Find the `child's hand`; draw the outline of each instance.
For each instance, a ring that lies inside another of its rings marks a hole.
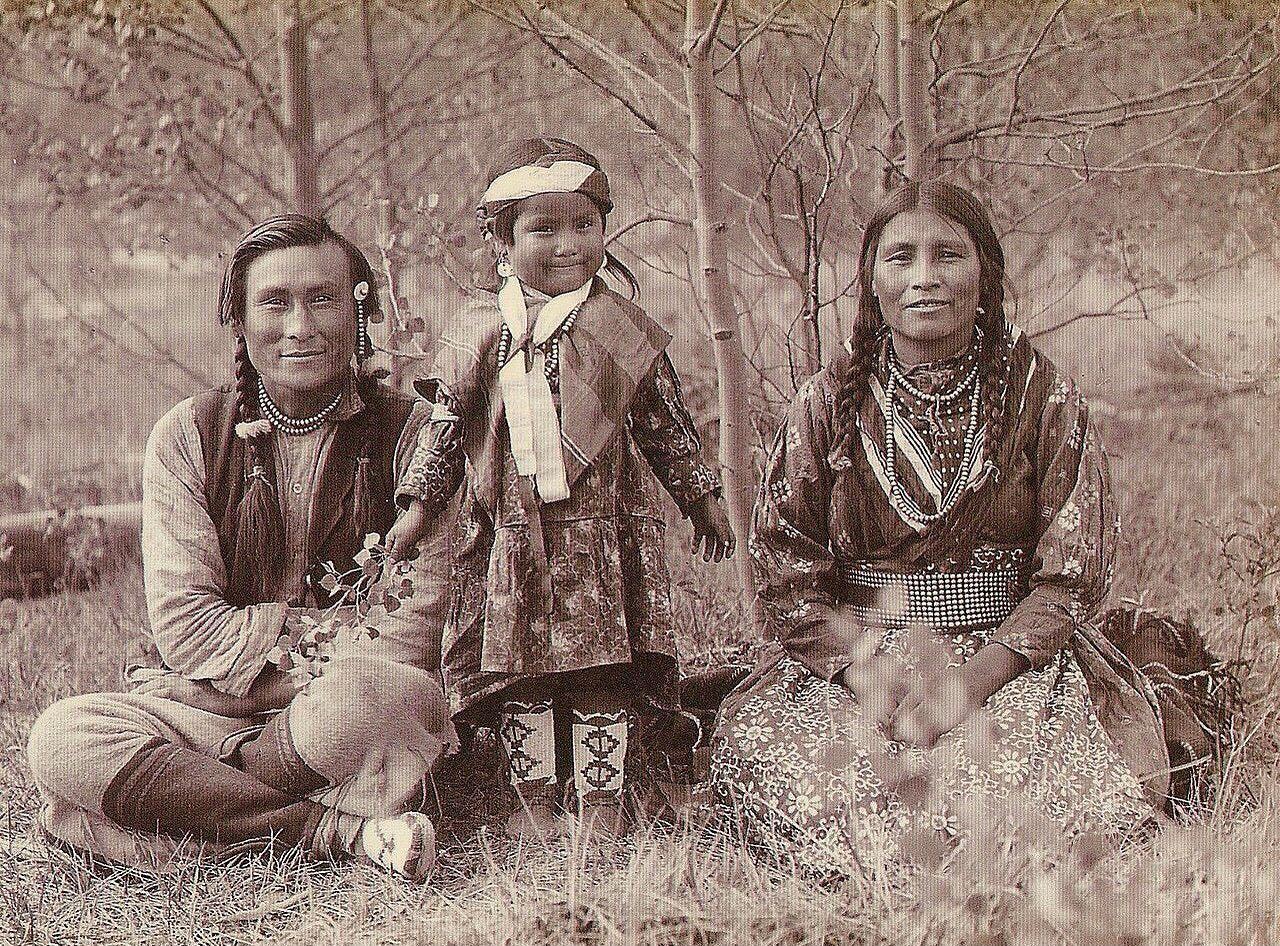
[[[388,556],[391,561],[400,561],[409,557],[425,533],[429,522],[429,517],[424,503],[418,499],[413,499],[407,509],[402,511],[388,532],[385,541]]]
[[[704,561],[720,562],[733,556],[736,545],[736,541],[725,512],[719,500],[709,494],[690,509],[690,519],[694,530],[693,547],[694,555],[698,553],[700,545]]]

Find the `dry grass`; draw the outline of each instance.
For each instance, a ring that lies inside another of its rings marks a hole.
[[[1073,847],[1018,819],[975,818],[958,850],[921,854],[912,871],[888,864],[875,876],[825,888],[811,887],[783,869],[763,869],[717,832],[645,828],[625,844],[600,843],[572,834],[551,845],[515,846],[464,816],[445,831],[438,873],[428,886],[414,889],[367,868],[309,864],[292,855],[246,857],[229,864],[196,858],[161,877],[95,866],[39,842],[30,831],[36,802],[22,750],[33,716],[61,695],[112,687],[123,643],[143,622],[141,586],[135,569],[125,569],[94,589],[0,607],[0,942],[34,943],[578,943],[782,944],[909,943],[1265,944],[1280,941],[1275,853],[1280,847],[1280,771],[1275,754],[1280,665],[1274,569],[1280,562],[1280,524],[1270,438],[1280,411],[1261,399],[1245,397],[1166,406],[1153,403],[1128,404],[1106,430],[1129,529],[1118,593],[1202,625],[1218,652],[1243,659],[1249,702],[1217,806],[1200,819],[1114,850],[1086,841]],[[741,648],[729,573],[690,565],[680,539],[672,543],[675,586],[692,665]]]

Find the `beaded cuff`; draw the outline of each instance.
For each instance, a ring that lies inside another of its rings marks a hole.
[[[695,455],[671,461],[661,473],[655,470],[666,489],[670,494],[683,515],[688,517],[693,506],[708,495],[712,495],[718,499],[722,494],[722,486],[719,476],[704,463],[699,456]]]
[[[456,420],[433,420],[423,427],[410,464],[397,487],[396,498],[402,502],[413,499],[421,500],[431,511],[443,508],[460,485],[464,470],[465,460],[461,445],[460,422]]]

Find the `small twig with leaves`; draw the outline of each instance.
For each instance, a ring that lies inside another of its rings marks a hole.
[[[381,535],[371,532],[365,537],[362,549],[354,557],[355,568],[341,572],[333,562],[322,562],[324,573],[317,584],[331,596],[332,604],[322,609],[302,609],[291,611],[284,630],[276,646],[268,655],[269,661],[291,676],[299,687],[321,675],[344,637],[352,643],[379,638],[379,622],[414,595],[411,559],[391,561]]]

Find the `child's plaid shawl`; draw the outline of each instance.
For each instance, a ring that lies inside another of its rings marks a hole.
[[[567,482],[570,489],[627,419],[635,392],[672,337],[635,304],[615,293],[598,278],[589,297],[579,310],[571,331],[563,336],[560,349],[560,421]],[[504,410],[497,382],[497,346],[503,323],[495,296],[488,294],[472,301],[440,338],[440,347],[429,377],[414,384],[420,395],[433,402],[444,399],[461,419],[462,447],[470,463],[477,497],[491,515],[496,511],[501,487],[501,452],[508,449]]]

